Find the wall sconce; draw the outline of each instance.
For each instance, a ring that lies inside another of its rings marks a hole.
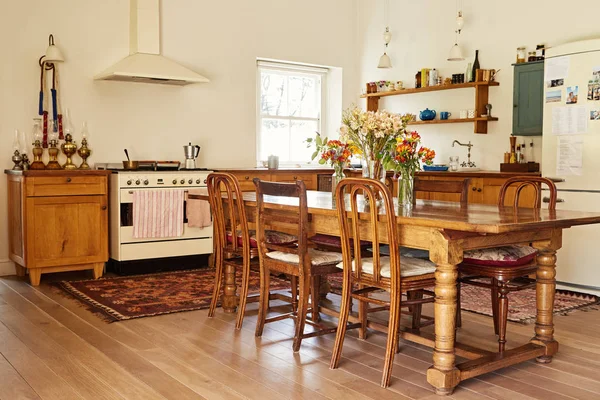
[[[54,42],[54,38],[51,33],[49,36],[49,44],[47,49],[44,55],[40,58],[40,66],[43,62],[48,64],[58,62],[63,62],[64,58],[60,49],[56,46]]]

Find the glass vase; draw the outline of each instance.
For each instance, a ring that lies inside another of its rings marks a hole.
[[[386,172],[380,160],[367,157],[363,161],[363,178],[367,178],[381,181],[385,185],[386,176]],[[376,199],[376,206],[378,207],[383,204],[383,200],[380,192],[377,192]],[[369,200],[368,199],[365,192],[365,200]]]
[[[414,198],[414,174],[407,171],[401,171],[398,180],[398,204],[400,208],[411,208],[413,204]]]
[[[336,197],[336,192],[338,184],[346,177],[344,173],[343,167],[341,166],[334,165],[334,172],[332,175],[331,184],[332,196],[332,200],[335,201]]]

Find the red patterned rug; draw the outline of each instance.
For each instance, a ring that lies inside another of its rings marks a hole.
[[[208,308],[211,300],[214,280],[214,269],[210,268],[122,277],[115,277],[96,280],[66,281],[59,282],[58,286],[84,303],[91,311],[100,315],[107,321],[112,322],[185,311],[189,311]],[[251,271],[249,294],[255,294],[259,292],[259,273]],[[289,282],[275,277],[271,277],[271,290],[280,290],[289,288]],[[239,272],[236,280],[238,285],[242,282]]]
[[[535,322],[536,310],[535,304],[536,294],[535,288],[531,288],[509,294],[509,303],[508,320],[511,321],[526,324]],[[560,290],[556,290],[555,298],[554,311],[554,315],[565,315],[575,310],[588,309],[592,306],[600,304],[600,299],[596,296],[569,291]],[[492,317],[490,290],[472,285],[462,285],[461,292],[461,310],[476,313]],[[342,278],[341,273],[329,277],[330,288],[333,293],[340,294],[342,286]]]

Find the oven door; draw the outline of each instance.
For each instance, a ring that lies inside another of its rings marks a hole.
[[[133,238],[133,194],[135,190],[149,190],[147,189],[120,189],[120,244],[132,243],[159,242],[181,240],[212,238],[213,234],[213,229],[212,225],[204,228],[189,227],[187,219],[187,201],[184,201],[184,227],[182,236],[170,238]],[[172,190],[165,188],[154,188],[151,190]],[[187,199],[187,194],[188,190],[185,190],[185,199]],[[206,190],[205,186],[204,188],[192,188],[195,189],[202,189]]]

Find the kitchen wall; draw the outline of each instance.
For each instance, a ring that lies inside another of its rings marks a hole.
[[[403,80],[406,87],[414,87],[415,72],[425,67],[438,69],[444,78],[455,73],[464,73],[468,62],[473,62],[475,49],[480,49],[479,60],[483,69],[501,69],[498,75],[499,87],[490,88],[490,102],[493,106],[492,115],[498,117],[500,121],[488,123],[488,135],[473,134],[473,123],[417,126],[426,144],[437,151],[436,163],[447,163],[450,155],[458,155],[464,161],[467,155],[466,147],[451,148],[454,138],[464,143],[471,141],[474,145],[471,156],[480,168],[498,170],[505,151],[509,150],[509,138],[512,128],[513,64],[516,59],[516,48],[522,45],[533,51],[538,43],[554,46],[566,42],[600,36],[600,30],[591,12],[597,9],[597,0],[579,0],[570,6],[562,0],[528,1],[518,0],[489,1],[461,0],[465,24],[459,40],[466,60],[462,62],[448,62],[447,57],[455,39],[456,2],[445,0],[427,0],[413,1],[389,0],[388,20],[393,36],[388,52],[392,60],[393,69],[376,69],[384,47],[382,35],[385,27],[384,12],[384,0],[359,0],[359,12],[361,89],[367,81],[387,80]],[[438,111],[451,111],[456,118],[461,109],[474,108],[474,89],[456,90],[386,98],[380,102],[380,107],[391,111],[417,113],[427,107]],[[541,156],[541,138],[534,138],[537,162]],[[366,106],[363,99],[361,105]]]
[[[183,159],[182,145],[192,142],[203,146],[198,165],[211,167],[228,166],[250,167],[255,165],[255,115],[256,77],[255,62],[257,57],[293,61],[342,68],[341,104],[345,107],[356,101],[359,85],[357,61],[356,0],[305,0],[301,1],[255,0],[216,1],[206,0],[162,0],[162,53],[209,78],[212,83],[178,87],[143,84],[93,81],[92,77],[129,53],[129,2],[125,0],[21,0],[5,4],[0,15],[0,37],[4,38],[0,77],[0,167],[9,168],[14,128],[30,130],[32,119],[36,115],[39,86],[38,58],[46,51],[48,34],[52,32],[67,61],[60,68],[62,108],[70,108],[78,135],[83,121],[88,121],[91,134],[92,162],[121,162],[125,147],[135,159]],[[7,259],[6,181],[0,178],[0,274],[14,271]]]

